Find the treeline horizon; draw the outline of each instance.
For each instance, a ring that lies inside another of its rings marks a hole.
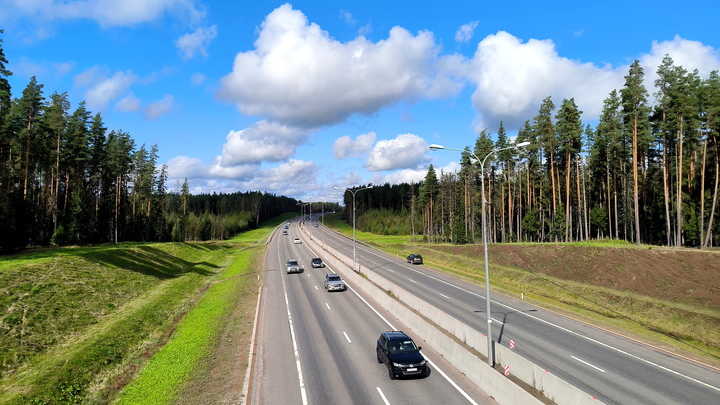
[[[107,130],[99,112],[93,115],[82,101],[72,113],[67,93],[54,92],[46,99],[43,86],[33,76],[19,98],[13,98],[8,78],[12,73],[6,67],[7,62],[0,41],[0,254],[31,246],[100,244],[136,241],[191,241],[224,239],[254,227],[266,220],[286,212],[299,211],[298,201],[292,198],[255,191],[190,195],[187,178],[177,192],[167,192],[167,166],[157,166],[158,147],[136,146],[130,134],[121,130]]]
[[[357,229],[380,234],[409,234],[421,236],[427,242],[473,243],[482,241],[481,160],[488,158],[484,168],[488,235],[488,242],[564,242],[611,239],[641,244],[706,248],[720,244],[720,227],[717,220],[720,177],[720,78],[715,70],[706,79],[675,64],[667,54],[657,70],[653,105],[649,105],[649,92],[643,85],[644,71],[638,60],[631,65],[622,89],[611,91],[606,99],[596,127],[582,124],[580,111],[572,98],[563,100],[558,108],[549,96],[542,102],[537,115],[520,129],[514,143],[510,141],[501,121],[494,142],[486,129],[481,132],[472,146],[467,145],[461,155],[461,167],[458,173],[437,173],[431,164],[423,183],[376,186],[356,193]],[[347,221],[352,224],[352,193],[344,195]],[[522,142],[531,142],[527,147],[513,147]]]

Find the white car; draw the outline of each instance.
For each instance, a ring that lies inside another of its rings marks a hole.
[[[302,243],[300,239],[299,238],[295,238],[294,240],[294,244],[298,244]]]

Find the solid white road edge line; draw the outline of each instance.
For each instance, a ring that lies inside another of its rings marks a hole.
[[[299,379],[299,384],[301,392],[302,404],[304,405],[308,405],[307,395],[304,383],[298,348],[294,331],[293,323],[291,314],[290,309],[289,302],[286,290],[284,280],[283,281],[283,290],[286,306],[289,324],[293,346],[296,364],[296,367]]]

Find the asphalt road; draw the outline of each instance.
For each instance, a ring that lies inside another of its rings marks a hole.
[[[324,290],[323,282],[325,274],[333,271],[329,268],[312,268],[309,260],[320,252],[313,252],[304,244],[293,244],[293,239],[300,236],[295,222],[290,225],[287,236],[278,231],[269,243],[265,264],[264,280],[258,327],[257,352],[248,404],[393,404],[495,404],[493,400],[479,390],[429,347],[423,347],[422,353],[430,362],[430,375],[425,378],[390,380],[385,365],[377,362],[375,354],[375,342],[383,330],[404,330],[402,325],[351,285],[347,291],[330,293]],[[291,258],[298,259],[305,269],[300,274],[285,274],[285,262]]]
[[[608,404],[720,404],[720,371],[689,360],[677,357],[661,350],[528,304],[519,299],[491,293],[492,336],[496,343],[507,347],[512,339],[517,353],[541,367]],[[382,274],[387,279],[483,333],[487,330],[485,310],[485,289],[436,272],[422,265],[410,265],[405,262],[406,251],[402,257],[394,257],[357,243],[355,247],[358,262],[364,266]],[[315,240],[353,256],[353,240],[322,227],[315,227],[316,215],[307,226]]]

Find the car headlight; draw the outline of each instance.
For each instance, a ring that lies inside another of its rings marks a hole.
[[[402,367],[402,364],[398,363],[395,363],[394,361],[393,366],[396,367]]]
[[[424,366],[426,364],[426,360],[422,360],[420,363],[421,366]]]

